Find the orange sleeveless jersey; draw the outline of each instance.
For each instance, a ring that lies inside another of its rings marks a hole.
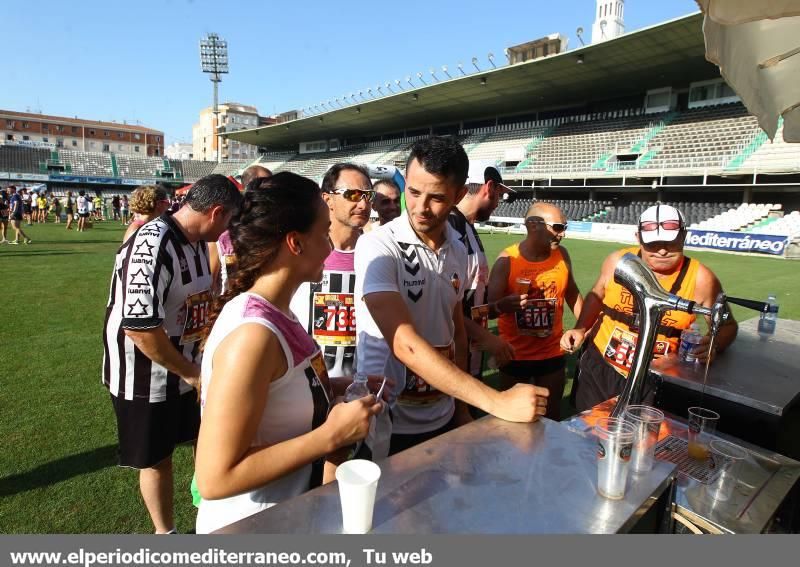
[[[568,281],[569,269],[560,249],[554,250],[549,259],[539,262],[530,262],[521,256],[518,243],[503,250],[509,259],[509,275],[503,297],[517,292],[517,278],[525,278],[531,281],[529,295],[529,299],[534,299],[534,304],[523,310],[512,313],[501,314],[498,319],[499,335],[513,346],[515,353],[514,360],[542,360],[560,356],[564,354],[559,345],[563,330],[563,310],[564,296]]]
[[[620,312],[626,316],[632,316],[634,312],[634,300],[629,291],[618,284],[611,277],[606,285],[603,312],[600,318],[598,330],[594,339],[594,344],[605,361],[626,378],[631,366],[635,346],[639,336],[627,323],[614,318]],[[662,316],[661,325],[675,330],[671,337],[659,332],[654,350],[654,359],[670,352],[676,352],[679,344],[679,331],[690,327],[691,323],[695,321],[696,316],[680,311],[668,311]],[[668,277],[659,278],[659,282],[666,291],[670,291],[678,278],[684,263],[689,262],[682,282],[675,294],[688,299],[694,299],[698,262],[685,256],[681,267]],[[623,252],[639,253],[638,247],[624,249]]]

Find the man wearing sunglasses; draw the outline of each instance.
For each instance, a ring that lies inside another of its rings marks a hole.
[[[498,392],[465,372],[467,343],[461,302],[467,285],[474,277],[469,273],[466,249],[448,222],[448,216],[465,191],[468,167],[467,155],[459,143],[450,137],[431,137],[414,143],[406,164],[406,212],[383,227],[361,237],[356,245],[355,270],[358,275],[355,295],[358,326],[358,367],[361,372],[384,375],[396,382],[390,400],[393,410],[392,454],[432,438],[470,420],[467,403],[503,419],[520,422],[531,422],[546,412],[547,390],[528,385],[520,385],[505,392]],[[464,403],[456,410],[456,398]]]
[[[352,375],[354,371],[356,340],[355,309],[353,298],[356,276],[354,269],[354,250],[363,228],[369,220],[374,191],[366,170],[352,163],[341,163],[332,166],[324,176],[321,187],[324,199],[330,210],[330,227],[329,236],[333,250],[325,261],[322,282],[302,284],[291,301],[292,310],[323,351],[329,376],[333,378]]]
[[[390,222],[396,218],[401,214],[401,191],[397,184],[391,179],[381,179],[375,183],[374,188],[376,192],[373,208],[376,212],[378,216],[378,222],[375,226],[381,226]]]
[[[369,219],[375,192],[367,171],[361,166],[350,163],[340,163],[331,167],[325,175],[321,185],[322,195],[330,211],[329,237],[333,249],[324,264],[322,281],[302,284],[292,298],[290,308],[322,350],[325,364],[335,392],[341,394],[350,383],[355,372],[357,323],[354,298],[356,279],[354,264],[355,247]],[[379,415],[373,420],[367,439],[359,447],[356,457],[367,459],[383,458],[388,455],[391,426],[387,412]],[[383,373],[372,373],[376,376],[369,379],[374,391],[381,386],[374,381]]]
[[[586,298],[582,311],[574,329],[566,332],[561,341],[562,348],[569,352],[576,350],[589,338],[578,365],[578,380],[575,402],[578,410],[582,411],[621,393],[631,365],[638,336],[637,322],[633,297],[628,291],[614,281],[614,271],[619,260],[627,251],[637,254],[655,274],[666,291],[694,301],[703,306],[711,307],[722,289],[720,282],[713,272],[696,260],[684,255],[684,243],[687,232],[683,214],[674,207],[659,204],[646,209],[639,218],[637,236],[640,246],[614,252],[604,260],[599,278]],[[654,358],[676,352],[681,332],[691,326],[697,317],[678,311],[671,311],[663,315],[654,351]],[[715,345],[716,353],[725,350],[735,339],[738,327],[731,316],[719,331]],[[698,361],[704,362],[715,353],[709,352],[710,338],[707,334],[693,351]],[[651,387],[645,397],[653,394]]]
[[[498,328],[500,336],[514,348],[513,360],[500,367],[500,383],[502,390],[516,383],[531,383],[548,389],[551,395],[546,417],[558,421],[560,417],[560,405],[565,383],[565,357],[560,345],[563,328],[563,314],[565,302],[577,317],[582,309],[583,299],[575,282],[569,253],[560,244],[567,226],[563,213],[558,207],[548,203],[536,202],[528,210],[525,222],[527,234],[524,240],[505,249],[494,264],[489,281],[489,301],[499,313]]]

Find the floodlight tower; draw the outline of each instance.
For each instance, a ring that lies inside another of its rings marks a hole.
[[[218,92],[218,86],[222,79],[220,75],[228,73],[228,57],[227,42],[219,37],[216,33],[209,33],[205,38],[200,40],[200,54],[202,71],[208,74],[213,86],[213,138],[216,143],[217,149],[217,161],[222,162],[222,144],[219,135],[220,130],[219,125]]]

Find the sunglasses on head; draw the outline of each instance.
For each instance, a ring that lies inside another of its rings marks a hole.
[[[684,227],[680,220],[667,220],[662,222],[652,221],[644,221],[639,223],[639,227],[640,231],[648,232],[656,230],[660,227],[665,230],[680,230]]]
[[[332,191],[330,193],[341,195],[346,200],[350,202],[356,203],[363,199],[370,204],[374,201],[376,192],[372,190],[339,188]]]
[[[543,218],[535,216],[530,216],[525,219],[525,224],[544,224],[552,228],[553,231],[557,233],[561,233],[565,232],[568,226],[567,222],[563,223],[552,223],[546,222]]]

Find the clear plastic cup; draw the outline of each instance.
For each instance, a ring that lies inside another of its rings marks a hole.
[[[345,462],[337,467],[336,476],[338,483],[342,509],[343,527],[344,533],[353,534],[365,534],[371,530],[376,490],[381,471],[378,465],[368,460],[354,459]]]
[[[624,498],[628,473],[630,467],[631,455],[635,430],[633,426],[621,418],[600,418],[594,428],[594,432],[598,442],[597,456],[598,460],[598,493],[605,498],[614,499],[620,499]]]
[[[722,502],[727,501],[731,498],[735,487],[740,465],[749,454],[746,450],[729,442],[719,439],[712,439],[709,444],[711,465],[718,474],[715,482],[709,488],[711,497],[715,500]]]
[[[636,473],[648,472],[653,469],[655,447],[659,437],[660,428],[664,418],[663,412],[655,408],[644,405],[631,405],[626,408],[624,416],[625,421],[631,424],[635,430],[633,442],[631,465],[632,470]]]
[[[717,412],[700,407],[690,407],[688,410],[688,453],[691,458],[703,461],[707,460],[709,456],[709,444],[715,432],[720,416]]]
[[[531,279],[519,277],[516,280],[516,290],[515,290],[518,295],[525,295],[529,293],[531,283]]]

